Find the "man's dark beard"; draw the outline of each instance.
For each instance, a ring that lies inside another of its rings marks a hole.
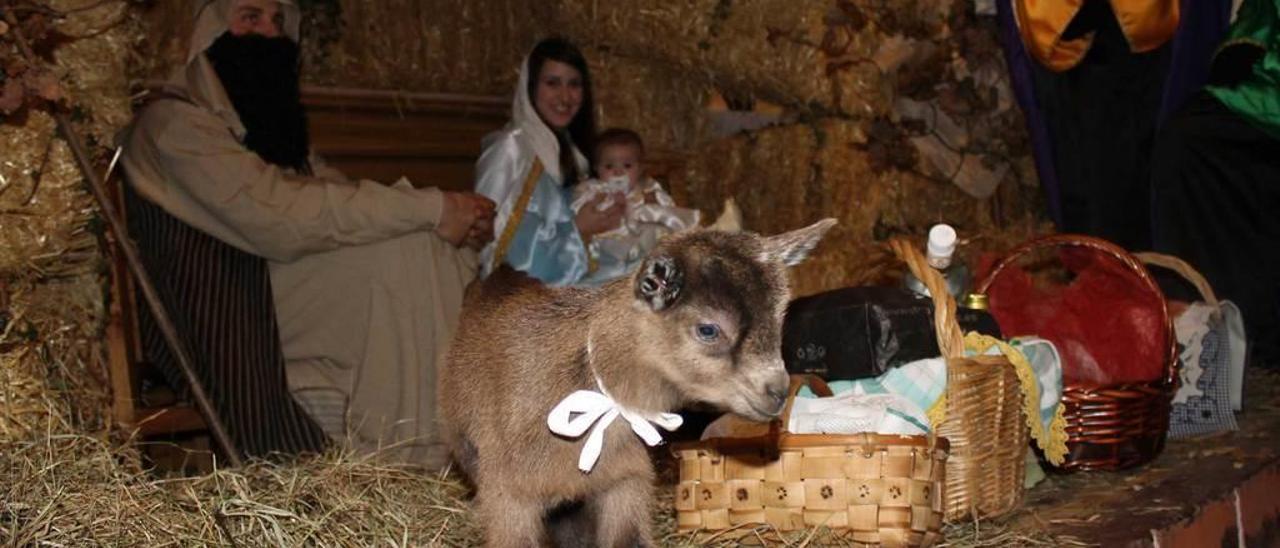
[[[269,163],[303,172],[310,172],[308,160],[309,142],[306,114],[300,98],[298,59],[300,48],[288,37],[269,38],[258,35],[235,36],[228,32],[221,35],[205,52],[246,130],[245,145]]]

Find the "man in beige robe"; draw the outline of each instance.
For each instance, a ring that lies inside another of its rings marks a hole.
[[[240,266],[266,260],[276,313],[261,325],[278,324],[280,339],[267,341],[284,352],[289,391],[326,434],[362,452],[376,451],[391,459],[431,467],[443,465],[447,455],[435,442],[435,370],[457,320],[464,286],[476,275],[474,251],[492,239],[492,203],[479,195],[414,188],[405,181],[389,186],[370,181],[351,181],[309,152],[300,102],[285,100],[283,110],[298,108],[296,116],[275,113],[269,89],[282,83],[296,96],[296,68],[291,77],[255,74],[285,47],[295,67],[299,12],[289,0],[206,0],[195,2],[197,18],[187,61],[125,132],[122,163],[141,215],[131,206],[131,231],[146,255],[149,241],[154,255],[187,251],[168,230],[192,240],[195,247],[226,246],[218,252]],[[235,299],[220,288],[224,281],[183,257],[150,257],[151,266],[165,286],[187,337],[200,338],[214,332],[217,340],[194,346],[208,372],[201,372],[234,439],[250,454],[315,449],[315,443],[277,443],[278,432],[255,421],[283,421],[271,407],[282,395],[255,385],[281,384],[280,376],[269,371],[218,377],[240,358],[240,338],[253,344],[263,333],[246,333],[235,306],[217,312],[219,318],[186,318],[188,312]],[[232,281],[230,290],[257,287],[254,273]],[[250,369],[279,368],[268,355]],[[136,232],[133,216],[157,221]]]

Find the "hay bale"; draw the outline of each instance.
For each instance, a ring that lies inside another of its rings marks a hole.
[[[691,71],[705,72],[726,89],[789,105],[815,105],[830,111],[858,115],[887,109],[893,72],[884,72],[875,59],[891,36],[945,37],[946,11],[933,2],[913,0],[870,6],[863,2],[767,0],[744,3],[704,0],[678,4],[651,1],[616,3],[566,2],[553,14],[554,26],[582,42],[609,48],[625,55],[654,57]]]
[[[519,61],[536,40],[548,7],[542,4],[509,0],[478,2],[466,0],[397,0],[374,2],[359,0],[341,0],[341,37],[326,46],[326,64],[307,68],[307,80],[311,83],[337,86],[504,95],[509,92]]]
[[[303,57],[308,62],[302,73],[306,83],[326,86],[480,94],[508,94],[520,59],[536,41],[549,8],[543,4],[508,0],[477,2],[465,0],[392,0],[373,2],[361,0],[335,0],[310,7],[304,12]],[[163,78],[184,61],[192,25],[191,7],[185,2],[156,2],[140,7],[146,30],[139,48],[142,65],[138,70],[142,78]]]
[[[135,47],[136,54],[130,75],[134,78],[134,85],[140,87],[144,81],[165,80],[175,68],[182,66],[186,55],[194,22],[191,4],[186,2],[153,2],[138,7],[136,14],[140,23],[140,30]]]
[[[7,154],[0,166],[0,259],[0,281],[7,292],[0,339],[0,440],[23,440],[54,426],[58,431],[101,432],[106,424],[105,359],[101,337],[105,316],[104,258],[96,206],[82,185],[82,178],[64,141],[57,137],[53,119],[41,111],[29,110],[24,117],[0,126],[0,146]],[[138,31],[127,1],[99,2],[56,21],[55,30],[70,38],[55,50],[53,70],[76,111],[76,127],[92,145],[91,155],[106,157],[113,132],[129,117],[126,71]],[[84,8],[83,2],[61,0],[48,3],[54,9]]]
[[[774,233],[799,227],[830,215],[840,221],[814,255],[794,271],[795,291],[800,295],[844,286],[881,282],[897,267],[879,244],[892,234],[924,234],[933,223],[950,222],[969,240],[988,242],[985,234],[1011,232],[1017,239],[1042,229],[1029,205],[1035,199],[1024,199],[1015,210],[998,214],[992,208],[993,200],[977,201],[956,186],[912,171],[877,165],[875,152],[867,136],[871,122],[831,118],[762,129],[707,144],[691,157],[674,195],[705,211],[719,211],[721,197],[733,197],[742,209],[746,228],[765,233]],[[1035,190],[1005,181],[1006,194],[1016,198],[1036,195]]]
[[[696,75],[676,69],[648,58],[635,58],[611,53],[586,46],[584,53],[588,60],[595,90],[600,92],[596,98],[598,115],[597,120],[601,129],[608,127],[628,127],[638,132],[650,150],[688,150],[706,140],[706,117],[703,106],[710,88],[707,82]]]
[[[101,432],[106,428],[108,397],[100,322],[104,319],[101,280],[93,275],[78,274],[55,281],[39,283],[28,280],[18,280],[10,286],[9,316],[4,333],[0,337],[0,441],[26,440],[47,430],[52,423],[58,431]]]

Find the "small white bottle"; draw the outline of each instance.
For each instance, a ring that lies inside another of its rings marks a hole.
[[[948,290],[959,302],[967,292],[970,279],[970,275],[966,266],[960,262],[952,262],[958,238],[954,228],[946,224],[937,224],[930,229],[926,249],[926,256],[928,264],[940,272],[946,282]],[[929,291],[921,281],[908,271],[904,282],[907,289],[927,297],[931,296]]]

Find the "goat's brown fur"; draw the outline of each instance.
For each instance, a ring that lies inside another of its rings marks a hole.
[[[667,238],[653,251],[635,275],[595,289],[550,288],[510,270],[501,270],[470,289],[440,384],[442,432],[454,455],[476,486],[478,511],[490,546],[534,546],[546,543],[542,519],[549,508],[566,501],[583,500],[594,517],[598,546],[650,545],[649,506],[654,476],[645,446],[623,419],[607,429],[602,454],[591,473],[582,473],[576,465],[586,437],[569,440],[549,432],[546,421],[550,409],[576,390],[597,390],[596,376],[618,404],[649,416],[671,411],[690,401],[703,401],[757,420],[767,420],[779,413],[787,383],[780,352],[781,322],[789,296],[785,267],[799,262],[835,222],[829,219],[806,228],[770,238],[747,233],[696,231]],[[717,337],[708,337],[707,324],[718,326]]]

